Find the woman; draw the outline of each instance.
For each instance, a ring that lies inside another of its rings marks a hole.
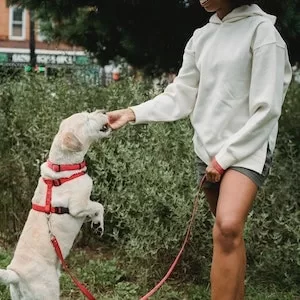
[[[274,26],[276,18],[265,13],[250,0],[199,0],[203,8],[209,12],[214,12],[207,25],[195,31],[185,48],[182,66],[174,82],[167,87],[164,92],[153,99],[133,107],[108,113],[110,126],[116,130],[129,122],[142,123],[157,121],[173,121],[189,116],[194,129],[194,148],[198,158],[198,169],[201,176],[205,174],[207,181],[204,186],[204,191],[211,210],[215,217],[215,223],[213,229],[213,255],[211,271],[211,292],[213,300],[237,300],[244,299],[244,283],[246,263],[245,246],[243,236],[245,222],[258,190],[268,174],[277,136],[278,123],[284,98],[292,76],[286,45]]]

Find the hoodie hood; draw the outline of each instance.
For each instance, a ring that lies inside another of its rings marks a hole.
[[[266,19],[267,20],[272,22],[274,25],[276,21],[276,17],[272,15],[265,13],[258,5],[254,4],[251,5],[244,5],[237,8],[233,10],[228,14],[221,20],[217,15],[216,13],[211,17],[209,21],[210,23],[221,24],[226,22],[231,23],[238,21],[242,19],[254,16],[260,16]]]

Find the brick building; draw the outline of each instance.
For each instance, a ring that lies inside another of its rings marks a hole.
[[[30,63],[30,51],[29,47],[30,33],[30,16],[27,10],[17,6],[8,6],[7,0],[0,0],[0,65],[25,65]],[[67,66],[65,65],[79,65],[88,63],[88,58],[82,48],[74,47],[63,44],[47,43],[39,32],[38,22],[35,23],[35,50],[37,62],[38,65]]]

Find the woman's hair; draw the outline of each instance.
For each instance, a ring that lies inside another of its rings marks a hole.
[[[233,5],[236,7],[238,7],[244,5],[250,5],[258,2],[256,1],[258,0],[232,0]]]

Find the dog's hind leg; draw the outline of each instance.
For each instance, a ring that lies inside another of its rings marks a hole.
[[[18,286],[18,284],[10,284],[10,295],[12,300],[21,300],[20,292]]]
[[[34,300],[59,300],[60,298],[60,290],[59,286],[56,286],[54,289],[53,286],[51,286],[49,287],[48,285],[43,287],[42,286],[34,291]],[[31,299],[33,298],[29,299],[27,300],[33,300]]]

